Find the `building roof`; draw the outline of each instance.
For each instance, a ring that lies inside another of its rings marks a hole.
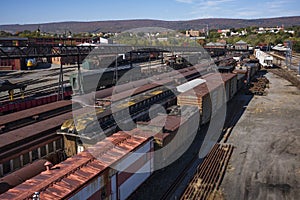
[[[276,51],[287,51],[290,49],[284,46],[280,46],[278,45],[272,48],[272,49]]]
[[[238,45],[247,45],[247,43],[245,41],[241,40],[235,43]]]
[[[108,167],[121,159],[130,152],[132,152],[142,144],[150,139],[150,137],[144,137],[140,135],[134,135],[123,132],[118,132],[93,146],[86,151],[80,153],[72,157],[53,167],[49,171],[45,171],[38,175],[11,189],[4,194],[0,195],[0,199],[28,199],[32,197],[35,192],[40,192],[40,199],[60,199],[67,198],[74,194],[81,186],[87,183],[96,176],[104,172]]]
[[[27,41],[28,39],[29,38],[25,38],[11,37],[0,37],[0,41]]]
[[[206,46],[224,46],[226,45],[219,42],[213,43],[214,42],[210,42],[205,45]]]

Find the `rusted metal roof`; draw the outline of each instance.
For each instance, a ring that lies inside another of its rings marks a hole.
[[[39,115],[41,113],[46,112],[51,110],[60,108],[71,105],[72,103],[73,102],[69,100],[65,100],[63,101],[59,101],[47,104],[32,108],[17,112],[1,116],[0,117],[0,126],[22,119],[35,116],[35,115]]]
[[[238,74],[247,74],[247,70],[241,69],[235,69],[233,72],[233,73]]]
[[[230,73],[222,73],[221,76],[224,82],[226,82],[237,76],[236,74]]]
[[[139,87],[122,92],[114,94],[110,97],[113,102],[117,101],[127,98],[131,96],[136,95],[140,93],[144,92],[157,87],[161,85],[158,84],[146,84],[148,85],[143,85]]]
[[[0,199],[28,199],[33,196],[34,192],[40,192],[40,199],[60,199],[69,197],[73,194],[83,185],[87,183],[96,176],[104,172],[112,164],[124,157],[125,155],[134,150],[149,139],[140,135],[133,135],[138,132],[136,130],[134,133],[130,134],[123,132],[119,132],[105,139],[89,149],[77,155],[72,157],[53,167],[50,171],[45,171],[31,179],[12,189],[1,195],[0,194]]]
[[[45,170],[45,166],[43,165],[48,161],[44,159],[42,159],[37,161],[36,161],[6,176],[0,179],[0,194],[1,194],[12,188],[33,177]]]
[[[182,121],[180,116],[170,115],[160,115],[152,119],[147,123],[145,123],[149,126],[162,127],[164,127],[164,129],[169,131],[173,131],[177,130],[180,126],[181,122]]]
[[[195,67],[190,67],[178,70],[174,70],[170,72],[157,75],[154,76],[149,79],[150,80],[146,79],[135,81],[128,83],[101,90],[94,93],[82,95],[75,98],[89,105],[94,105],[94,101],[97,99],[103,99],[101,98],[110,99],[116,101],[129,97],[129,95],[135,95],[162,85],[165,85],[174,81],[175,79],[185,77],[206,70],[205,63],[200,66],[201,71],[195,69]],[[113,99],[112,98],[113,95]]]
[[[59,128],[62,122],[72,117],[72,113],[70,112],[39,122],[34,124],[33,124],[2,134],[0,134],[0,151],[3,152],[8,150],[7,147],[12,148],[19,146],[22,144],[26,144],[26,142],[28,142],[32,141],[35,137],[39,137],[43,136],[48,133],[48,135],[51,130],[54,132],[57,128]]]

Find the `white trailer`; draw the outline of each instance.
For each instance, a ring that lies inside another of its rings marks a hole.
[[[257,49],[253,52],[255,53],[255,57],[259,60],[260,65],[265,68],[272,68],[273,66],[273,56],[270,55],[258,49]]]

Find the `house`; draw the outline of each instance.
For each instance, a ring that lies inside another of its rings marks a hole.
[[[217,43],[209,42],[211,43],[207,43],[204,47],[204,48],[209,49],[217,49],[215,48],[220,49],[225,49],[226,45],[227,44],[216,42]]]
[[[245,41],[241,40],[239,41],[235,44],[235,49],[238,50],[248,50],[248,45]]]

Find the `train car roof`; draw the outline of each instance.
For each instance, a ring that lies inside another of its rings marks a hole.
[[[96,144],[89,152],[85,151],[74,156],[53,167],[48,172],[47,170],[32,178],[0,195],[0,199],[22,199],[31,198],[35,192],[39,192],[41,199],[61,199],[70,197],[79,190],[80,187],[92,180],[98,175],[106,171],[108,167],[125,157],[129,152],[133,152],[144,143],[153,137],[143,137],[140,135],[133,135],[123,132],[119,132]]]

